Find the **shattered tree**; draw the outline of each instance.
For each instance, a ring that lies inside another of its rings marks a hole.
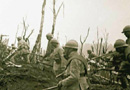
[[[34,30],[33,28],[30,33],[26,38],[27,31],[29,27],[29,25],[27,25],[25,19],[23,17],[23,36],[22,34],[23,40],[24,40],[29,43],[29,39],[32,34]]]
[[[50,33],[54,34],[56,24],[56,20],[62,6],[64,7],[64,4],[63,1],[58,9],[57,13],[55,8],[56,4],[55,6],[56,3],[56,0],[53,0],[53,19],[52,32]]]
[[[83,46],[87,39],[89,34],[90,28],[88,28],[88,31],[86,36],[84,40],[82,41],[81,35],[80,38],[81,47],[80,50],[80,56],[81,54],[82,56]]]
[[[44,18],[45,14],[44,16],[45,12],[46,0],[44,0],[42,7],[42,12],[41,21],[39,33],[36,40],[35,44],[32,51],[32,55],[30,56],[32,56],[31,59],[34,60],[32,61],[36,63],[36,55],[34,54],[40,53],[41,47],[41,41],[43,28]]]

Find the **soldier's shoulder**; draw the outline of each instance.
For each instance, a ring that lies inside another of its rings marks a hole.
[[[73,58],[71,61],[72,64],[81,64],[82,62],[82,61],[76,58]]]
[[[130,44],[125,50],[127,53],[129,51],[130,53]]]
[[[72,62],[77,62],[79,60],[74,58],[69,61],[69,62],[74,63]]]
[[[59,47],[58,47],[54,50],[60,51],[64,51],[63,48]]]
[[[128,46],[125,50],[125,56],[128,57],[126,56],[130,54],[130,46]]]
[[[129,49],[130,47],[130,45],[127,45],[129,46],[125,49]]]

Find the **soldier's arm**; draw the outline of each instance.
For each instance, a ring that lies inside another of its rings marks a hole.
[[[125,51],[125,55],[127,60],[130,62],[130,46],[128,46]]]
[[[130,63],[130,52],[127,56],[127,59]]]
[[[62,84],[63,86],[67,86],[72,84],[76,82],[78,82],[78,80],[80,76],[80,70],[79,66],[80,68],[79,60],[75,60],[77,59],[73,60],[72,60],[70,64],[70,73],[69,71],[70,74],[67,78],[62,80]]]
[[[56,54],[58,53],[57,49],[53,49],[55,50],[50,54],[50,59],[54,59]]]
[[[50,42],[48,42],[48,44],[45,56],[44,57],[44,58],[48,56],[50,56],[50,55],[52,52],[52,47]]]
[[[58,51],[58,52],[61,58],[62,56],[63,58],[63,54],[64,50],[60,48]]]
[[[64,57],[64,53],[63,55],[64,50],[62,49],[59,50],[59,54],[61,61],[61,69],[64,70],[66,66],[67,61]]]

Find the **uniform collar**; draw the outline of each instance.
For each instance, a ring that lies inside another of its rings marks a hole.
[[[75,54],[75,56],[78,55],[77,51],[74,51],[70,53],[69,58],[73,57]]]
[[[126,41],[127,44],[130,44],[130,39],[129,37]]]

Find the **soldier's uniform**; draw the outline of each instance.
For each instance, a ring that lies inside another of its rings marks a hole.
[[[55,74],[57,75],[61,73],[64,69],[65,67],[65,63],[64,65],[65,60],[63,54],[63,49],[58,46],[58,47],[54,49],[54,50],[50,56],[52,58],[49,58],[54,60],[53,65],[53,69]]]
[[[52,46],[50,41],[48,41],[48,44],[46,52],[46,56],[50,56],[50,55],[53,51]]]
[[[126,25],[128,26],[125,26],[122,33],[124,33],[124,34],[127,38],[126,43],[130,45],[130,25]]]
[[[51,54],[49,60],[50,58],[50,60],[53,64],[53,69],[55,74],[57,75],[61,73],[61,71],[62,73],[65,67],[65,59],[63,53],[64,50],[59,46],[59,42],[55,39],[52,39],[51,42],[51,44],[54,49],[54,50]],[[54,45],[54,46],[53,47],[53,45]]]
[[[121,65],[120,69],[124,71],[126,74],[130,75],[130,46],[128,46],[125,50],[125,54],[124,52],[125,56],[125,60],[121,63]]]
[[[87,76],[87,67],[85,61],[85,59],[76,52],[78,51],[73,51],[69,54],[68,58],[69,58],[67,62],[66,68],[63,75],[64,77],[64,79],[59,82],[59,85],[62,84],[61,90],[87,90],[89,86],[86,79],[87,79],[86,74]],[[66,46],[64,46],[69,48],[69,44],[71,49],[72,48],[74,47],[71,47],[72,44],[77,44],[77,42],[73,40],[70,40],[70,42],[69,40],[67,44],[66,42]],[[74,48],[79,48],[77,46],[77,45],[75,45]],[[68,47],[67,45],[68,43]]]
[[[93,53],[92,52],[91,50],[86,51],[88,52],[88,57],[90,60],[95,57],[97,56]]]
[[[124,54],[120,57],[119,58],[121,59],[119,64],[120,64],[118,69],[119,69],[120,72],[119,73],[120,78],[121,82],[121,84],[124,89],[128,87],[127,84],[128,84],[127,75],[130,75],[130,46],[127,45],[129,44],[126,44],[123,40],[119,39],[115,42],[114,47],[117,49],[121,49],[122,48],[123,49],[124,47],[124,51],[121,52],[121,51],[118,53]]]
[[[10,48],[10,52],[9,53],[10,55],[14,53],[15,53],[16,49],[17,49],[13,43]]]
[[[65,90],[86,90],[83,88],[86,88],[87,90],[88,86],[86,80],[86,76],[85,75],[86,73],[85,68],[86,68],[81,60],[79,59],[80,57],[77,52],[72,52],[69,56],[70,60],[69,58],[68,62],[67,66],[68,64],[67,68],[64,73],[64,77],[66,77],[66,78],[62,80],[62,85],[63,85],[62,89]]]
[[[126,43],[130,45],[130,39],[129,37],[126,41]]]
[[[30,51],[29,50],[29,45],[26,43],[28,42],[26,42],[19,37],[17,37],[21,39],[18,41],[18,47],[15,55],[13,56],[15,57],[22,56],[25,61],[26,62],[30,63],[29,56]],[[16,61],[14,59],[13,57],[13,61]]]
[[[49,56],[50,56],[50,55],[53,51],[53,49],[51,43],[52,38],[53,40],[53,35],[49,33],[46,35],[46,36],[48,40],[48,44],[45,56],[43,57],[45,58]]]
[[[120,80],[121,80],[122,87],[124,88],[128,88],[129,81],[128,80],[127,76],[130,75],[130,56],[129,58],[130,52],[130,46],[128,46],[125,50],[125,54],[124,52],[125,56],[125,59],[121,62],[119,70],[122,71],[121,75],[119,76],[121,76]]]

